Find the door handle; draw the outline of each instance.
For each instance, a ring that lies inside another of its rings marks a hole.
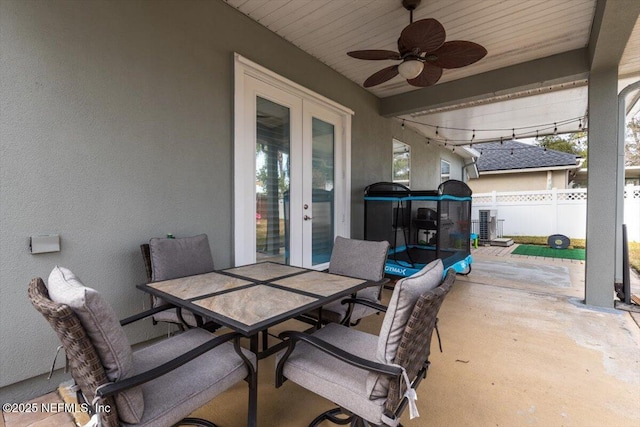
[[[309,215],[304,215],[303,219],[306,221],[311,220],[312,220],[312,217],[308,216]]]

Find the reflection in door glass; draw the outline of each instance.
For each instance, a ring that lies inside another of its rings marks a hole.
[[[256,137],[256,261],[271,261],[289,264],[288,248],[289,230],[289,203],[288,198],[290,182],[290,109],[263,98],[257,97]]]
[[[313,117],[312,124],[312,134],[313,138],[312,145],[312,219],[312,264],[316,265],[329,262],[333,245],[334,231],[334,125]]]

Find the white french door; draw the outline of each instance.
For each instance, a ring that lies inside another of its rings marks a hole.
[[[319,96],[281,78],[236,55],[236,87],[234,165],[234,220],[235,266],[266,260],[311,268],[324,268],[328,263],[335,235],[349,236],[349,149],[350,113]]]

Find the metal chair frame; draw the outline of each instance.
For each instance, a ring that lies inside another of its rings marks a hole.
[[[389,390],[385,407],[385,415],[391,419],[399,419],[409,401],[404,396],[406,386],[401,379],[403,366],[412,382],[412,388],[416,389],[426,376],[430,364],[429,359],[431,339],[434,330],[437,330],[437,314],[446,295],[450,290],[455,280],[455,271],[449,268],[442,283],[436,288],[423,294],[415,305],[402,337],[393,365],[383,364],[356,356],[311,335],[294,331],[287,331],[280,334],[280,339],[287,339],[289,344],[287,350],[278,363],[276,369],[276,387],[280,387],[287,379],[283,373],[285,363],[295,348],[297,342],[302,341],[329,355],[353,366],[390,377]],[[349,424],[354,427],[366,427],[372,424],[359,416],[339,407],[325,412],[314,419],[308,427],[314,427],[326,420],[341,425]],[[350,303],[361,303],[386,312],[387,307],[365,300],[351,299]],[[344,414],[346,418],[337,417]]]

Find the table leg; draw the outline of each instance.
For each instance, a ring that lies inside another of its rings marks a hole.
[[[255,380],[251,382],[249,388],[248,411],[247,427],[257,427],[257,411],[258,389],[258,359],[257,359],[259,343],[258,342],[258,333],[250,337],[250,349],[256,356],[256,364],[255,368],[254,375]]]

